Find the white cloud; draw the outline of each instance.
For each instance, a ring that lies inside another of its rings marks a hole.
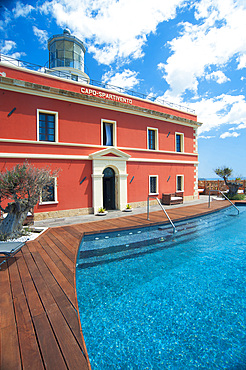
[[[137,78],[138,72],[132,71],[128,69],[125,69],[122,73],[118,73],[114,74],[113,73],[112,71],[105,73],[102,78],[102,81],[111,85],[120,87],[128,89],[130,89],[137,85],[140,82]]]
[[[0,31],[5,31],[7,29],[8,25],[11,21],[11,14],[9,10],[4,7],[3,8],[2,10],[0,7],[1,11],[1,16],[2,20],[0,20]]]
[[[197,115],[198,121],[204,124],[198,128],[199,135],[205,132],[209,132],[210,130],[218,128],[225,124],[230,125],[235,125],[238,127],[246,121],[246,97],[243,95],[235,95],[223,94],[209,98],[204,97],[194,102],[188,102],[184,101],[180,96],[172,97],[172,95],[168,95],[169,91],[162,96],[159,96],[158,99],[166,100],[193,109]]]
[[[246,103],[245,96],[241,95],[237,96],[222,94],[222,95],[208,99],[204,98],[198,102],[190,104],[191,108],[195,109],[199,121],[203,122],[202,128],[199,128],[199,133],[206,132],[210,131],[212,129],[217,128],[225,124],[231,125],[234,124],[238,125],[245,121],[246,123]]]
[[[219,84],[225,83],[226,82],[231,80],[221,71],[215,71],[217,72],[213,72],[209,74],[206,74],[205,78],[208,80],[213,80],[217,82]]]
[[[40,43],[44,49],[47,49],[47,45],[48,35],[47,31],[39,29],[35,26],[33,26],[33,31],[36,37],[37,36],[38,38]]]
[[[246,123],[240,123],[242,124],[238,125],[237,129],[246,129]]]
[[[16,3],[16,7],[13,10],[13,14],[15,18],[21,17],[25,17],[35,8],[32,6],[27,4],[25,5],[19,1]]]
[[[223,139],[230,137],[235,137],[235,138],[241,135],[235,132],[231,133],[230,132],[226,132],[222,134],[221,133],[220,138]]]
[[[241,69],[246,68],[246,54],[241,55],[238,59],[238,69]]]
[[[206,136],[200,135],[199,134],[198,139],[208,139],[215,138],[215,136]]]
[[[7,54],[16,47],[16,42],[11,40],[5,40],[4,44],[1,48],[1,53],[6,54]]]
[[[152,90],[152,88],[146,97],[146,101],[147,100],[155,101],[156,97],[156,95]]]
[[[234,131],[235,130],[246,129],[246,123],[242,123],[237,126],[229,129],[230,130]]]
[[[83,40],[86,38],[89,52],[93,53],[97,61],[108,65],[116,60],[126,62],[130,57],[134,59],[139,58],[143,56],[143,48],[150,33],[155,33],[157,27],[160,22],[167,21],[175,17],[177,7],[181,6],[186,0],[157,0],[153,1],[145,0],[82,0],[52,0],[43,4],[42,9],[45,13],[51,12],[56,19],[58,25],[62,27],[68,26],[75,35]]]
[[[14,41],[10,40],[5,40],[3,45],[0,44],[0,49],[2,54],[1,59],[3,61],[10,64],[20,66],[20,62],[18,62],[18,60],[15,61],[11,58],[18,59],[20,59],[22,55],[23,56],[26,54],[23,52],[14,52],[15,47],[16,49],[16,44]]]
[[[198,86],[199,79],[205,76],[207,68],[214,66],[225,66],[232,58],[246,53],[246,40],[242,35],[246,34],[246,4],[242,2],[241,3],[230,0],[202,0],[195,3],[198,24],[193,24],[186,22],[182,24],[183,30],[181,36],[176,38],[169,42],[170,49],[172,54],[165,63],[160,63],[158,67],[162,69],[165,78],[170,87],[169,95],[175,96],[183,94],[186,90],[190,90],[196,94]]]

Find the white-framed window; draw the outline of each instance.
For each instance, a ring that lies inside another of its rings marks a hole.
[[[159,129],[155,128],[148,127],[147,130],[147,148],[151,150],[158,150],[158,130]]]
[[[37,109],[37,141],[54,142],[58,142],[58,112]]]
[[[149,194],[158,194],[158,175],[150,175],[149,178]]]
[[[101,142],[103,146],[115,146],[117,145],[116,140],[116,121],[106,120],[107,119],[102,119],[101,122]]]
[[[184,135],[185,134],[176,132],[175,135],[175,151],[178,152],[184,152]]]
[[[48,185],[46,185],[45,190],[45,194],[42,190],[40,197],[40,201],[39,204],[43,205],[44,204],[51,204],[58,203],[57,194],[57,178],[55,177],[53,177]]]
[[[183,192],[184,190],[184,175],[177,175],[176,178],[176,192]]]

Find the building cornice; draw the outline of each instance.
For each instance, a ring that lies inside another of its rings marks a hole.
[[[91,144],[72,143],[60,142],[46,142],[31,140],[10,139],[6,139],[0,138],[0,143],[6,143],[27,144],[33,145],[52,146],[71,147],[92,148],[98,148],[102,150],[106,148],[101,145]],[[199,154],[196,152],[192,153],[186,152],[164,151],[166,150],[153,150],[142,148],[121,147],[117,146],[117,149],[124,151],[128,151],[143,152],[154,154],[169,154],[191,156],[196,156]]]
[[[9,153],[3,152],[5,153],[0,153],[0,158],[4,158],[13,159],[17,158],[20,159],[34,159],[57,160],[81,160],[79,161],[88,160],[94,160],[89,156],[91,155],[76,155],[48,154],[26,153]],[[130,158],[125,160],[128,162],[141,162],[156,163],[179,164],[189,164],[194,165],[200,163],[197,161],[192,161],[194,160],[189,161],[185,160],[172,160],[145,158]]]
[[[185,118],[172,115],[154,110],[133,105],[127,105],[118,101],[107,100],[98,97],[75,92],[71,91],[25,81],[6,77],[0,77],[0,89],[32,95],[45,97],[60,100],[65,100],[74,103],[106,109],[119,111],[130,114],[133,114],[159,120],[192,127],[195,128],[200,127],[202,124],[196,121]]]

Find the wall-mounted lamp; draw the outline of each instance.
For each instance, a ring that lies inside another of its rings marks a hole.
[[[16,107],[14,108],[8,113],[8,116],[9,118],[16,109]]]
[[[130,185],[131,184],[134,178],[134,175],[130,181]]]
[[[171,132],[170,131],[167,135],[167,139],[168,138]]]
[[[80,185],[85,181],[86,177],[86,176],[81,180]]]
[[[169,176],[167,180],[167,183],[169,181],[171,176]]]

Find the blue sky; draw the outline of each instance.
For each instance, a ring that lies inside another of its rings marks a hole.
[[[246,176],[246,86],[246,0],[200,0],[196,1],[174,0],[26,0],[21,1],[0,0],[0,43],[1,53],[43,66],[48,62],[47,39],[53,35],[62,33],[65,27],[84,42],[87,50],[85,62],[90,79],[106,82],[187,106],[195,110],[199,121],[203,123],[199,131],[199,176],[204,178],[215,177],[214,168],[225,165],[232,168],[234,176]]]

